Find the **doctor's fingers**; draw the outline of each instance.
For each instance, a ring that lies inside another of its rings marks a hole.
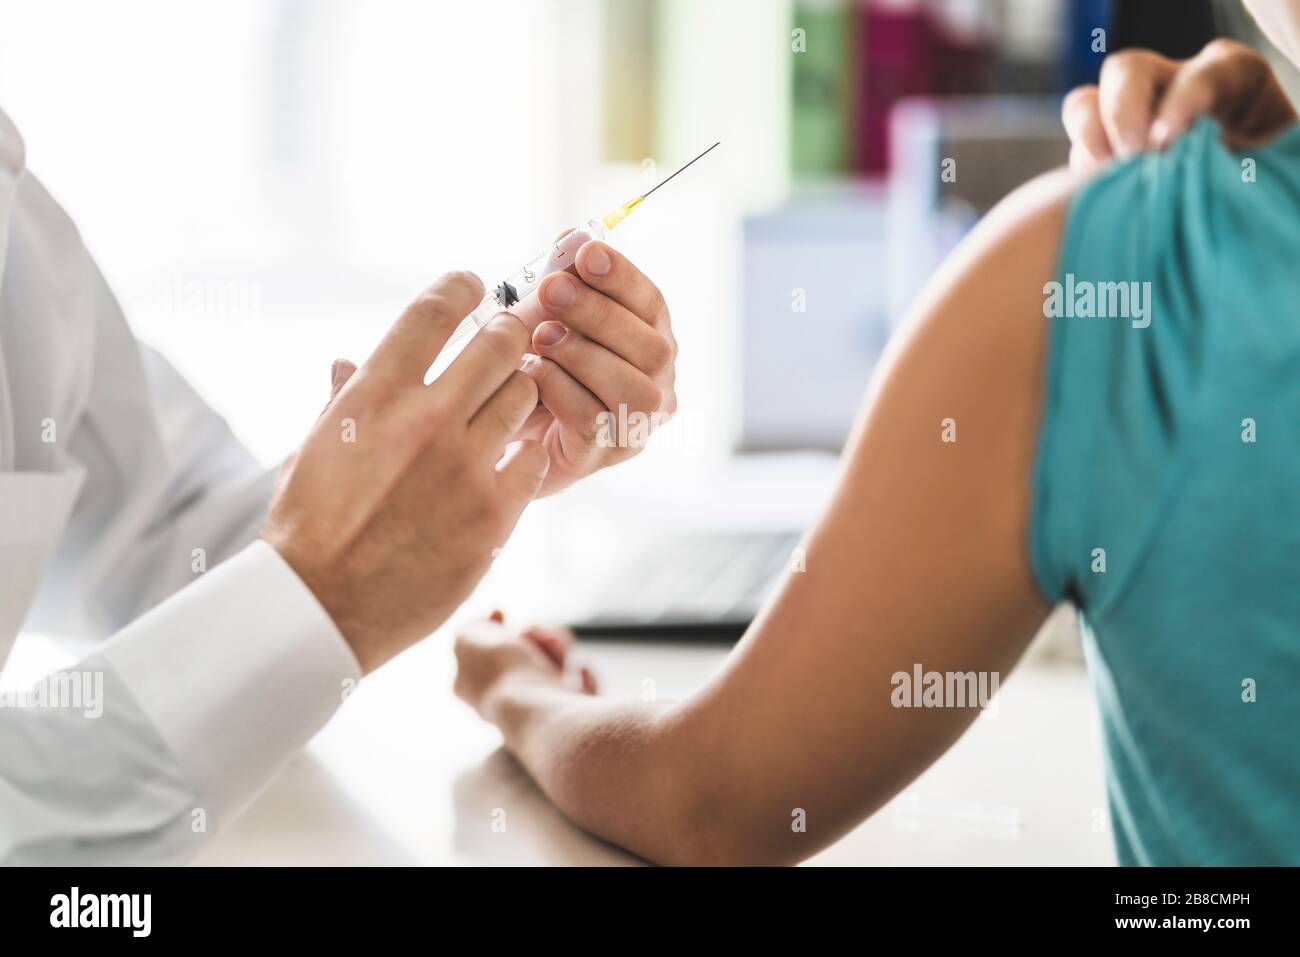
[[[462,271],[444,274],[414,300],[391,327],[360,371],[356,385],[365,391],[391,395],[424,387],[424,377],[457,326],[481,302],[484,292],[482,282],[472,273]]]
[[[514,438],[536,408],[538,401],[538,388],[532,378],[520,371],[511,371],[504,382],[476,413],[469,423],[470,441],[488,451],[494,462],[499,459],[507,442]]]
[[[669,311],[660,289],[624,255],[603,242],[590,241],[581,248],[576,257],[576,267],[579,275],[586,284],[617,302],[648,324],[671,337]]]
[[[616,411],[623,405],[630,411],[649,413],[675,410],[662,408],[666,396],[673,401],[671,382],[660,383],[621,357],[577,332],[565,329],[557,323],[547,323],[540,327],[534,337],[534,343],[542,357],[553,361],[597,398],[607,410]],[[561,337],[552,342],[551,329]]]
[[[476,416],[480,410],[511,378],[530,343],[530,332],[513,313],[504,312],[496,315],[472,340],[429,388],[438,407],[453,410],[460,422],[467,422]]]
[[[550,340],[557,340],[563,330],[555,324],[578,332],[603,346],[653,378],[665,372],[674,361],[674,347],[666,334],[646,319],[609,294],[592,288],[565,272],[548,277],[540,288],[539,303],[545,318],[552,322],[539,324],[533,332],[534,345],[540,348]],[[652,303],[644,304],[646,309],[655,309]]]
[[[565,451],[586,451],[595,446],[601,416],[606,410],[604,404],[552,359],[534,357],[521,367],[537,384],[540,402],[567,431],[576,434],[584,447],[580,450]],[[561,442],[566,439],[562,433]]]

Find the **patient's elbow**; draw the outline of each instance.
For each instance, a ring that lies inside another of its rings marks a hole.
[[[801,847],[797,839],[808,835],[790,831],[788,822],[782,822],[778,815],[776,825],[770,829],[757,825],[743,806],[701,790],[694,790],[682,799],[670,837],[654,862],[670,866],[707,867],[790,866],[799,863],[814,849]]]
[[[640,837],[651,846],[630,848],[652,862],[670,866],[786,866],[798,863],[814,851],[808,834],[792,829],[789,812],[774,806],[776,798],[764,799],[755,787],[730,767],[726,739],[701,726],[698,713],[682,707],[669,707],[656,714],[646,752],[651,756],[644,781],[654,791],[649,806],[655,808],[656,826],[641,829]]]

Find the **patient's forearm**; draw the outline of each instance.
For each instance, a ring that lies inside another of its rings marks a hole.
[[[614,704],[564,690],[549,660],[542,666],[497,634],[481,639],[490,663],[494,648],[514,649],[488,702],[469,694],[553,800],[577,823],[652,860],[679,863],[782,863],[805,859],[839,838],[905,787],[961,735],[979,713],[974,707],[912,707],[894,697],[895,676],[916,671],[997,676],[1009,672],[1050,610],[1035,582],[1026,548],[1047,350],[1041,292],[1052,275],[1074,183],[1057,174],[1020,189],[977,227],[931,283],[879,373],[849,445],[836,494],[803,545],[805,562],[791,573],[715,677],[686,701],[662,707]],[[490,666],[466,651],[462,668],[469,686]],[[961,419],[962,443],[941,441],[939,427]]]
[[[501,727],[507,746],[563,812],[582,827],[655,862],[682,862],[691,841],[690,795],[683,790],[689,758],[679,753],[670,728],[670,706],[640,703],[620,703],[579,694],[548,684],[507,680],[493,693],[488,717]]]

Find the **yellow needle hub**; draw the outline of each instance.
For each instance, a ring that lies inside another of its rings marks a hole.
[[[630,215],[630,213],[644,201],[644,196],[638,196],[603,216],[602,220],[606,228],[612,230]]]

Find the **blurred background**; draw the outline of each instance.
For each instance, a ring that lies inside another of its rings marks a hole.
[[[509,602],[550,618],[618,626],[691,626],[727,640],[741,632],[828,494],[838,453],[884,343],[937,263],[983,213],[1016,185],[1067,160],[1058,102],[1071,86],[1095,80],[1106,53],[1136,45],[1188,57],[1217,34],[1259,41],[1237,0],[497,0],[472,4],[423,0],[143,0],[111,6],[86,0],[0,0],[0,102],[26,138],[29,165],[75,218],[139,336],[163,350],[268,466],[292,449],[318,414],[335,356],[362,361],[403,306],[439,272],[468,267],[492,283],[560,231],[632,197],[717,140],[723,145],[662,191],[612,237],[666,293],[679,343],[679,414],[636,460],[531,510],[510,552],[531,571],[509,587]]]
[[[625,199],[716,140],[724,146],[662,193],[616,237],[668,294],[682,346],[682,429],[671,456],[719,461],[738,449],[838,448],[884,337],[942,253],[1000,194],[1065,157],[1055,106],[1064,89],[1095,77],[1103,52],[1139,43],[1187,55],[1213,35],[1247,30],[1238,3],[1191,0],[496,0],[484,3],[321,0],[142,0],[109,6],[92,0],[0,1],[0,100],[26,138],[29,164],[76,220],[141,336],[161,347],[223,412],[259,456],[272,463],[294,445],[316,413],[334,356],[363,357],[407,300],[437,273],[456,266],[490,274],[513,265],[557,230]]]
[[[649,201],[612,239],[665,291],[679,342],[679,414],[637,459],[533,507],[468,610],[505,606],[515,616],[584,622],[593,636],[734,639],[790,561],[793,548],[826,499],[840,449],[883,344],[936,264],[985,211],[1019,183],[1067,160],[1059,97],[1073,85],[1094,80],[1105,54],[1134,45],[1189,57],[1217,34],[1260,42],[1236,0],[375,0],[135,0],[0,0],[0,103],[25,137],[29,166],[75,219],[139,336],[162,350],[269,466],[299,443],[326,400],[331,359],[363,360],[406,303],[441,271],[469,267],[491,284],[563,229],[622,203],[719,139],[723,145]],[[998,827],[1018,837],[1026,820],[1056,841],[978,845],[977,860],[1109,861],[1099,754],[1069,614],[1039,643],[1072,670],[1022,679],[1020,698],[1033,704],[966,739],[900,806],[909,824],[868,823],[886,854],[918,862],[927,851],[905,835],[925,825],[936,861],[964,860],[936,821],[971,822],[952,800],[998,807]],[[613,688],[635,694],[648,665],[608,645]],[[26,643],[5,674],[7,684],[52,665]],[[707,651],[707,667],[682,659],[682,692],[704,678],[721,655]]]
[[[724,146],[658,196],[616,237],[667,293],[681,343],[682,415],[669,458],[719,462],[738,449],[838,449],[882,342],[936,262],[978,215],[1016,184],[1066,158],[1056,107],[1062,91],[1095,77],[1104,52],[1138,44],[1188,56],[1215,34],[1250,32],[1236,0],[499,0],[483,3],[321,0],[143,0],[111,6],[87,0],[0,0],[0,100],[26,138],[30,165],[76,220],[140,335],[165,350],[268,464],[292,448],[316,413],[334,356],[363,357],[407,300],[437,273],[460,266],[490,276],[521,259],[560,228],[621,202],[717,139]]]

